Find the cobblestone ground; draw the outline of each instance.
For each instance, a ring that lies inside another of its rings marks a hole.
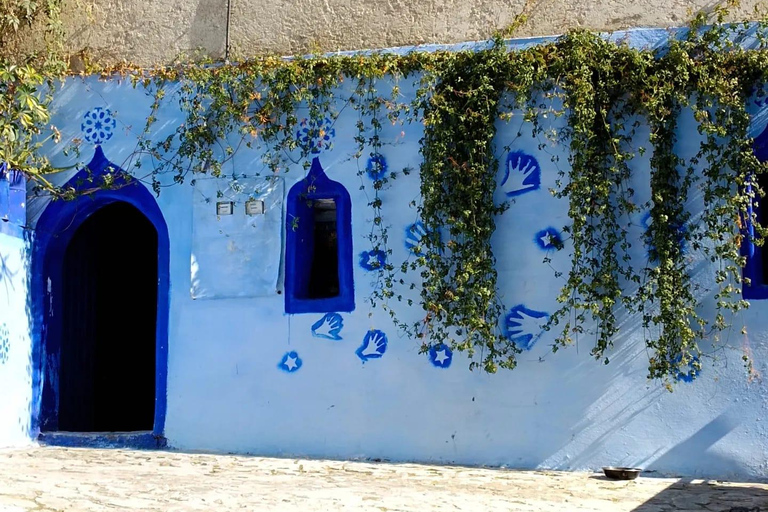
[[[602,475],[541,471],[518,471],[406,464],[346,462],[138,451],[48,448],[31,448],[26,450],[0,451],[0,511],[93,511],[212,511],[237,510],[281,512],[346,511],[558,511],[664,512],[669,511],[768,512],[768,484],[726,483],[712,481],[646,478],[625,482],[607,480]]]

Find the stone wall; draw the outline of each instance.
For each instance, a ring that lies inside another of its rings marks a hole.
[[[368,0],[354,2],[347,0],[109,0],[95,2],[85,0],[68,0],[63,14],[68,33],[67,46],[73,53],[85,48],[101,61],[114,62],[125,60],[145,65],[169,62],[181,54],[193,55],[199,50],[208,57],[223,58],[228,41],[233,58],[265,53],[294,54],[312,50],[335,51],[486,39],[496,30],[509,26],[519,14],[526,14],[527,20],[514,35],[518,37],[559,34],[573,28],[613,30],[635,27],[666,27],[683,25],[695,11],[712,8],[716,4],[710,0],[577,0],[566,2],[558,0]],[[764,4],[758,0],[746,0],[734,12],[735,19],[756,18],[755,8]]]

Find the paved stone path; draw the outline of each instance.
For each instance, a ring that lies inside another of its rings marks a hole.
[[[471,511],[494,512],[498,511],[573,512],[588,511],[635,512],[700,511],[723,512],[768,512],[768,484],[727,483],[677,479],[643,478],[628,482],[606,480],[602,475],[541,471],[519,471],[407,464],[347,462],[139,451],[48,448],[0,451],[0,512],[40,511],[214,511],[237,510],[278,512],[351,511]]]

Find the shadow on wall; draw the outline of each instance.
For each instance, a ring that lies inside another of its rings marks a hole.
[[[605,464],[640,467],[660,474],[730,477],[758,474],[730,443],[720,441],[740,426],[756,421],[755,412],[744,405],[733,405],[723,400],[713,401],[699,414],[691,415],[691,407],[683,407],[675,418],[668,408],[681,407],[681,395],[670,395],[658,382],[647,382],[647,360],[649,353],[643,341],[642,317],[625,312],[619,315],[620,331],[614,341],[614,346],[608,353],[612,364],[601,368],[595,368],[599,363],[590,359],[583,359],[570,367],[564,367],[556,379],[549,379],[539,393],[544,396],[556,396],[578,388],[579,393],[568,397],[567,404],[560,408],[564,418],[574,418],[567,427],[542,440],[542,445],[554,448],[548,457],[532,461],[538,468],[572,470],[597,470]],[[722,360],[728,356],[706,341],[701,346],[705,359],[701,380],[689,385],[682,374],[677,385],[688,403],[702,403],[702,395],[683,386],[706,386],[723,371]],[[696,298],[707,304],[715,302],[712,298],[711,268],[700,251],[690,249],[688,255],[693,282],[701,285]],[[725,348],[739,350],[735,344],[726,344]],[[543,355],[547,362],[552,363],[555,359]],[[668,416],[666,421],[658,412]],[[648,432],[658,432],[657,437]]]
[[[229,0],[200,0],[197,4],[194,17],[188,30],[178,37],[186,39],[186,44],[178,43],[181,51],[192,51],[203,50],[207,56],[217,60],[225,57],[227,41],[227,24]]]
[[[743,472],[742,466],[734,459],[715,453],[711,449],[717,442],[737,427],[738,423],[729,411],[725,411],[707,424],[688,439],[677,445],[653,462],[648,469],[663,468],[663,471],[684,471],[687,467],[690,474],[690,457],[695,453],[697,465],[701,474],[737,475]],[[768,498],[765,505],[768,512]]]
[[[633,361],[646,356],[645,346],[637,340],[623,339],[625,335],[620,335],[612,358],[614,366],[607,380],[607,387],[599,387],[596,395],[589,396],[583,407],[581,419],[572,426],[573,437],[551,456],[540,463],[539,467],[568,470],[599,469],[601,457],[611,453],[611,446],[620,441],[617,435],[636,421],[641,421],[658,402],[667,398],[668,392],[659,385],[643,386],[636,385],[640,378],[645,378],[644,369],[639,371]],[[739,411],[729,408],[722,412],[691,435],[667,450],[663,448],[640,457],[629,454],[616,464],[637,467],[661,474],[730,477],[744,476],[746,469],[743,462],[717,451],[714,446],[740,425]],[[595,363],[586,361],[564,374],[560,386],[579,386],[583,365]],[[636,319],[627,319],[625,330],[631,332],[636,328]],[[768,512],[767,500],[764,511]],[[662,439],[668,434],[661,434]]]
[[[65,16],[69,27],[66,45],[73,53],[70,57],[70,69],[75,72],[86,72],[85,55],[97,62],[121,62],[125,59],[144,64],[166,63],[180,56],[197,60],[205,58],[224,59],[226,43],[228,0],[194,0],[180,3],[169,0],[159,0],[155,2],[130,2],[118,9],[111,5],[93,5],[85,9],[69,9]]]
[[[636,508],[631,512],[658,512],[670,510],[704,510],[714,512],[768,512],[768,489],[754,485],[744,484],[736,484],[717,482],[685,479],[681,479]]]
[[[40,344],[34,342],[37,334],[34,330],[34,314],[32,298],[34,294],[30,288],[30,279],[26,283],[27,288],[25,308],[29,329],[29,339],[30,347],[28,355],[27,373],[30,387],[30,396],[27,408],[27,413],[24,424],[27,436],[31,439],[36,439],[39,434],[39,416],[42,393],[42,380],[39,372],[34,370],[39,367],[41,355],[39,349]],[[33,241],[33,233],[27,229],[24,236],[26,251],[24,262],[24,271],[29,277],[32,271],[31,248]]]

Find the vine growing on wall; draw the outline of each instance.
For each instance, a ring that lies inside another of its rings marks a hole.
[[[61,0],[7,0],[0,5],[0,113],[0,161],[5,162],[12,168],[19,170],[44,188],[51,190],[55,189],[44,176],[52,170],[48,160],[41,151],[43,140],[42,135],[50,119],[48,106],[52,98],[50,84],[52,79],[62,76],[66,66],[63,54],[63,31],[60,16]],[[34,34],[35,29],[41,34],[45,43],[31,52],[20,51],[25,47],[25,40]]]
[[[740,297],[744,259],[740,252],[747,223],[757,226],[755,242],[760,244],[764,233],[750,207],[762,194],[756,178],[765,168],[752,153],[747,106],[754,89],[762,87],[768,65],[764,24],[726,24],[726,9],[716,9],[712,17],[698,15],[687,32],[673,34],[665,49],[640,49],[585,31],[575,31],[549,43],[510,52],[502,39],[495,39],[480,51],[388,53],[282,59],[268,57],[236,64],[188,65],[148,70],[128,67],[102,70],[105,76],[124,75],[153,95],[153,103],[135,152],[128,160],[133,174],[161,194],[163,187],[192,181],[204,175],[240,178],[235,160],[242,148],[259,147],[263,155],[263,177],[306,169],[345,109],[357,112],[354,159],[365,164],[357,171],[370,203],[370,249],[387,256],[375,271],[371,307],[383,307],[424,352],[440,344],[468,354],[474,366],[489,372],[514,368],[519,348],[499,328],[504,308],[498,293],[496,263],[491,238],[509,203],[495,201],[497,167],[496,124],[520,114],[536,135],[568,148],[568,167],[559,174],[552,194],[568,202],[567,243],[557,247],[570,253],[570,268],[561,275],[560,306],[545,328],[557,330],[554,351],[582,339],[592,339],[591,355],[606,363],[622,325],[631,315],[641,315],[649,356],[649,377],[671,382],[682,373],[696,375],[700,364],[700,340],[717,339],[746,302]],[[413,203],[426,234],[406,262],[392,261],[385,189],[411,169],[384,169],[381,157],[383,124],[422,123],[420,198]],[[27,137],[27,153],[15,150],[0,155],[56,197],[71,198],[74,192],[46,183],[44,159],[33,142],[49,118],[40,89],[45,76],[26,66],[12,71],[30,81],[27,88],[13,88],[3,99],[30,110],[9,115],[13,129]],[[680,150],[678,119],[691,112],[704,142],[690,155]],[[183,113],[185,121],[170,133],[158,134],[160,116],[172,93]],[[649,245],[648,259],[639,262],[632,247],[637,216],[649,209],[649,224],[641,238]],[[691,258],[702,254],[714,269],[709,283],[691,278]],[[642,203],[632,184],[648,176],[651,200]],[[701,312],[707,294],[715,294],[714,316]],[[415,84],[414,100],[403,100],[401,83]],[[648,151],[650,173],[638,174],[639,159]],[[402,312],[420,306],[420,320],[411,323]],[[646,146],[637,142],[642,124],[651,127]],[[563,129],[551,129],[552,117],[566,119]],[[756,47],[745,49],[742,44],[749,34]],[[13,87],[14,78],[0,78],[4,88]]]

